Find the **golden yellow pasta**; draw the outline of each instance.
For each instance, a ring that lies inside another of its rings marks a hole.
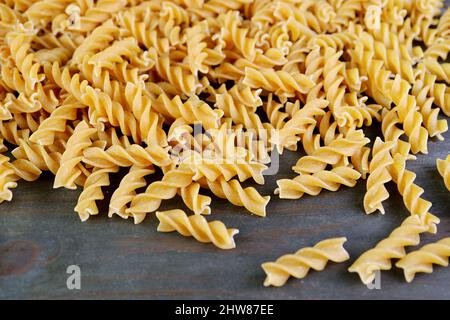
[[[270,197],[253,186],[276,180],[275,194],[284,199],[296,199],[356,185],[359,179],[367,179],[367,189],[362,202],[365,213],[384,212],[383,202],[390,196],[385,185],[392,180],[412,216],[374,251],[370,251],[351,269],[361,274],[364,283],[372,279],[374,270],[390,268],[390,258],[403,258],[405,245],[418,244],[418,232],[436,232],[439,218],[429,212],[432,203],[421,198],[424,190],[415,184],[415,174],[405,167],[420,153],[427,153],[429,138],[444,139],[450,107],[450,9],[444,9],[442,0],[395,1],[391,0],[95,0],[7,0],[0,3],[0,202],[12,200],[12,191],[21,180],[34,181],[46,170],[54,175],[54,187],[83,188],[75,208],[82,221],[93,219],[110,192],[108,216],[132,217],[136,224],[152,214],[164,203],[178,196],[193,216],[178,210],[157,213],[161,231],[176,231],[222,248],[233,248],[235,229],[227,229],[222,223],[205,221],[218,197],[261,217],[266,216]],[[282,285],[290,274],[302,278],[309,268],[323,269],[328,258],[312,247],[280,262],[289,268],[268,264],[268,284]],[[291,177],[269,179],[284,163],[285,149],[298,155]],[[346,257],[342,250],[343,238],[317,244],[338,253],[338,261]],[[449,159],[436,161],[446,187],[450,189]],[[300,261],[305,252],[318,254],[319,262],[309,257],[302,267],[288,265]],[[110,175],[121,179],[116,187],[110,184]],[[382,129],[372,138],[368,127]]]
[[[396,266],[404,270],[404,274],[407,282],[412,282],[414,279],[417,273],[433,273],[433,264],[439,265],[445,267],[449,265],[448,259],[450,256],[450,238],[444,238],[435,243],[432,243],[424,246],[418,250],[409,253],[395,264]]]
[[[352,265],[348,270],[359,274],[361,281],[365,284],[371,283],[376,277],[375,271],[388,270],[392,268],[391,259],[397,259],[402,258],[406,255],[405,246],[417,246],[420,242],[420,234],[428,231],[429,227],[421,222],[418,216],[410,216],[404,220],[402,224],[397,228],[385,239],[380,242],[373,248],[363,253]]]
[[[382,142],[382,139],[377,138],[373,147],[373,155],[370,163],[369,174],[367,181],[367,190],[364,199],[364,208],[367,214],[373,213],[374,211],[378,210],[383,214],[385,213],[382,202],[388,198],[389,194],[384,185],[392,179],[388,170],[389,166],[393,164],[393,160],[389,151],[394,147],[394,142]]]
[[[158,231],[163,232],[168,232],[177,231],[184,236],[192,236],[197,240],[204,243],[212,243],[220,249],[231,249],[235,248],[234,236],[239,232],[237,229],[227,229],[223,223],[219,221],[208,222],[202,215],[195,215],[187,216],[186,213],[181,210],[171,210],[167,211],[156,212],[156,216],[160,222],[158,226]]]
[[[302,248],[295,253],[282,256],[274,262],[268,262],[261,265],[266,274],[266,278],[264,282],[264,286],[270,286],[270,285],[279,287],[284,285],[290,276],[300,279],[305,278],[310,269],[318,271],[322,271],[326,266],[329,260],[330,261],[338,263],[346,261],[351,257],[349,255],[343,246],[347,239],[343,237],[344,238],[335,238],[324,240],[318,243],[313,247]]]
[[[444,181],[444,183],[448,191],[449,190],[450,192],[450,155],[448,155],[445,160],[439,159],[438,158],[436,162],[438,170]]]

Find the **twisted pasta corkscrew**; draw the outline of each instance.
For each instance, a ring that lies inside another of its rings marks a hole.
[[[429,227],[429,232],[436,233],[437,229],[436,225],[439,224],[440,220],[429,212],[431,206],[431,202],[425,200],[420,196],[423,194],[424,190],[414,183],[416,176],[414,173],[406,169],[406,160],[404,156],[400,154],[396,154],[394,157],[394,162],[390,168],[390,173],[394,182],[396,183],[399,191],[403,198],[403,201],[410,214],[419,216],[421,222]]]
[[[312,174],[325,169],[327,165],[336,165],[342,161],[346,161],[346,157],[350,157],[358,150],[371,141],[363,135],[365,134],[360,130],[356,130],[348,133],[345,137],[339,137],[326,146],[320,148],[310,155],[301,157],[293,168],[292,168],[296,173],[303,174],[307,173]]]
[[[168,166],[171,162],[169,155],[163,148],[154,145],[150,147],[145,148],[137,144],[133,144],[126,147],[116,144],[105,150],[98,147],[90,147],[85,149],[83,153],[83,162],[84,162],[93,166],[104,168],[114,166],[126,167],[134,165],[138,165],[144,167],[154,164],[160,166]]]
[[[186,187],[192,183],[193,172],[186,166],[181,166],[165,173],[161,181],[157,181],[150,184],[148,186],[144,192],[139,194],[131,201],[130,206],[125,212],[132,215],[136,224],[142,222],[147,213],[153,212],[157,210],[163,200],[173,198],[177,193],[180,188]]]
[[[177,210],[163,211],[156,212],[156,215],[160,223],[157,230],[161,232],[169,232],[176,231],[185,236],[191,236],[200,242],[205,243],[212,243],[217,247],[221,249],[231,249],[235,248],[234,235],[238,234],[240,230],[234,229],[227,229],[223,223],[219,221],[208,222],[202,215],[194,215],[188,216],[182,210],[176,209]]]
[[[278,187],[275,191],[275,194],[279,194],[280,198],[285,199],[297,199],[303,196],[305,193],[314,196],[318,195],[323,188],[330,191],[337,191],[341,185],[352,187],[356,185],[356,181],[362,176],[359,172],[351,168],[345,166],[341,166],[332,169],[331,171],[325,170],[318,171],[313,174],[303,174],[298,176],[293,179],[283,179],[277,180]]]
[[[364,208],[367,214],[373,213],[378,209],[383,215],[385,211],[383,207],[382,202],[388,198],[389,194],[384,185],[392,179],[389,173],[388,168],[393,162],[390,152],[394,146],[394,142],[383,142],[378,136],[374,144],[372,154],[372,159],[369,166],[369,176],[367,180],[367,190],[364,196]]]
[[[154,169],[150,167],[146,168],[135,165],[130,168],[128,173],[123,177],[118,188],[113,193],[110,200],[108,216],[111,217],[116,214],[125,219],[129,218],[126,212],[127,206],[133,199],[136,195],[135,190],[146,186],[145,176],[149,175],[154,173]]]
[[[200,183],[208,187],[212,193],[221,198],[226,199],[236,206],[242,206],[252,213],[256,215],[264,217],[266,214],[266,207],[270,199],[270,196],[261,196],[255,188],[251,187],[243,188],[239,182],[235,179],[228,181],[221,177],[215,181],[210,181],[206,179],[201,179]]]
[[[384,270],[388,270],[392,268],[391,259],[403,258],[406,254],[405,249],[406,246],[414,246],[420,244],[420,234],[428,231],[429,227],[421,222],[418,216],[410,216],[404,220],[400,227],[396,228],[388,237],[380,242],[373,248],[363,253],[352,265],[349,269],[349,272],[358,273],[363,283],[366,284],[370,283],[374,280],[376,271]]]
[[[211,198],[208,196],[202,195],[198,192],[200,192],[200,183],[195,182],[186,187],[180,189],[180,193],[184,203],[186,204],[186,206],[194,212],[194,214],[208,215],[212,212],[209,206],[211,203]]]
[[[449,265],[448,259],[450,256],[450,238],[444,238],[435,243],[428,244],[419,249],[408,254],[396,263],[396,266],[404,270],[404,274],[407,282],[411,282],[414,280],[416,273],[433,273],[433,264],[439,265],[445,267]]]
[[[110,167],[112,168],[98,169],[93,171],[86,179],[84,184],[84,188],[78,199],[77,205],[76,205],[74,210],[77,212],[81,220],[81,221],[85,221],[92,215],[97,215],[99,212],[96,201],[104,199],[104,196],[101,188],[110,185],[109,174],[118,171],[118,167]]]
[[[0,203],[4,201],[11,201],[13,195],[11,190],[9,190],[17,187],[16,179],[14,179],[14,170],[8,166],[9,158],[5,156],[0,154]]]
[[[76,189],[76,183],[83,175],[82,166],[79,165],[83,158],[83,151],[92,144],[91,138],[97,131],[96,129],[91,127],[84,121],[82,121],[76,126],[72,136],[69,139],[66,146],[66,149],[62,155],[60,162],[61,164],[55,176],[54,188],[63,187],[70,189]]]
[[[439,159],[437,159],[436,163],[438,171],[442,177],[444,181],[444,183],[448,191],[449,190],[450,192],[450,153],[446,158],[445,160]]]
[[[65,100],[62,105],[57,108],[51,113],[49,117],[44,120],[40,125],[37,131],[32,134],[29,139],[33,142],[42,145],[51,145],[54,141],[55,135],[62,132],[66,131],[66,126],[68,121],[72,121],[76,119],[78,114],[78,110],[87,107],[71,98]]]
[[[285,255],[279,258],[274,262],[268,262],[261,265],[266,274],[266,278],[264,282],[264,286],[270,286],[270,285],[279,287],[284,285],[290,276],[300,279],[305,278],[310,269],[318,271],[322,271],[329,261],[338,263],[346,261],[350,258],[349,255],[343,246],[347,239],[343,237],[341,238],[335,238],[324,240],[318,243],[313,247],[302,248],[294,254]]]

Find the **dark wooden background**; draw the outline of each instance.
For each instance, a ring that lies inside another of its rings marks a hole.
[[[388,235],[408,214],[393,184],[387,185],[392,197],[385,202],[386,215],[364,215],[362,204],[366,181],[360,181],[355,188],[344,188],[337,192],[324,191],[317,197],[305,196],[299,200],[281,200],[273,196],[268,206],[266,218],[259,218],[222,200],[214,199],[212,207],[213,213],[208,219],[221,219],[227,226],[239,228],[241,232],[236,236],[237,248],[231,251],[223,251],[174,233],[165,234],[156,232],[157,220],[152,213],[139,226],[117,217],[110,219],[103,213],[82,224],[73,209],[79,192],[52,188],[53,177],[47,175],[33,183],[22,182],[15,191],[13,202],[1,204],[0,229],[0,298],[101,298],[155,298],[279,299],[366,298],[375,299],[416,298],[437,299],[450,298],[450,269],[437,267],[432,275],[421,275],[411,284],[405,283],[401,271],[395,269],[381,274],[381,290],[370,290],[361,283],[356,274],[350,274],[346,270],[354,259]],[[263,288],[264,273],[260,267],[261,262],[273,260],[283,254],[293,252],[302,247],[312,245],[324,238],[346,236],[349,240],[346,246],[352,259],[346,263],[329,265],[323,272],[312,272],[304,280],[291,280],[282,288]],[[437,157],[444,158],[450,151],[450,134],[445,134],[446,142],[430,140],[428,155],[419,155],[417,160],[408,163],[408,168],[417,173],[417,183],[425,189],[424,198],[433,202],[432,212],[441,218],[438,235],[424,235],[422,244],[450,236],[449,195],[436,169],[435,162]],[[271,194],[276,185],[276,179],[294,176],[289,170],[299,154],[285,153],[281,159],[280,172],[275,176],[266,176],[266,185],[257,188],[264,194]],[[66,268],[73,264],[81,266],[82,289],[70,291],[66,287]],[[164,203],[164,209],[183,207],[179,199]]]

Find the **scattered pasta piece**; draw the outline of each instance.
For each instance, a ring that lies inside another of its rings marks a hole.
[[[416,214],[405,219],[401,226],[397,228],[385,239],[380,242],[373,248],[363,253],[352,265],[348,270],[359,274],[361,281],[365,284],[371,283],[375,279],[376,271],[386,270],[390,270],[392,267],[391,259],[398,259],[403,258],[406,254],[405,247],[418,245],[420,242],[420,234],[428,231],[429,227],[423,224]]]
[[[231,249],[235,248],[234,236],[239,232],[237,229],[227,229],[223,223],[219,221],[214,221],[208,222],[202,215],[195,215],[187,216],[184,211],[176,209],[175,210],[156,212],[156,216],[160,222],[158,226],[158,231],[163,232],[169,232],[176,231],[185,236],[191,236],[200,242],[207,243],[212,243],[220,249]]]
[[[414,280],[416,273],[433,273],[433,264],[439,265],[445,267],[449,265],[448,259],[450,256],[450,238],[445,238],[435,243],[428,244],[416,251],[411,252],[396,263],[396,266],[404,270],[404,274],[407,282],[411,282]]]
[[[349,255],[343,246],[347,239],[345,238],[333,238],[319,242],[313,247],[302,248],[294,254],[285,255],[279,258],[274,262],[267,262],[262,264],[261,266],[266,274],[266,278],[264,282],[264,286],[270,286],[270,285],[279,287],[284,285],[288,279],[292,276],[298,279],[305,278],[311,268],[317,271],[322,271],[329,261],[338,263],[346,261],[350,258]]]

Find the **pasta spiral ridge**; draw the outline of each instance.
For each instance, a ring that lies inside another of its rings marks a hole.
[[[86,148],[83,153],[83,162],[96,167],[105,168],[115,166],[126,167],[134,165],[138,165],[144,167],[154,164],[160,166],[166,166],[170,164],[170,158],[167,152],[162,148],[157,146],[145,147],[145,148],[137,144],[133,144],[129,146],[114,145],[105,150],[99,147],[94,147]]]
[[[67,122],[72,121],[76,119],[78,114],[78,110],[84,108],[85,106],[78,102],[69,100],[64,103],[53,111],[48,118],[43,121],[40,125],[37,131],[32,134],[29,139],[33,142],[43,145],[51,145],[54,141],[55,135],[66,130],[66,126]]]
[[[424,246],[419,249],[408,254],[396,263],[396,266],[404,270],[404,274],[407,282],[412,282],[414,279],[417,273],[433,273],[433,264],[439,265],[445,267],[449,265],[448,259],[450,256],[450,238],[445,238],[436,242]]]
[[[200,192],[200,183],[195,182],[186,187],[180,189],[180,193],[183,200],[187,207],[191,210],[197,215],[209,215],[211,212],[210,206],[212,199],[208,196],[202,195],[198,192]]]
[[[110,199],[108,216],[111,217],[116,214],[125,219],[127,219],[128,215],[126,212],[127,206],[133,199],[137,195],[135,190],[146,186],[145,176],[155,173],[153,168],[149,167],[146,168],[135,165],[130,168],[128,173],[123,177],[118,188],[115,190]]]
[[[202,215],[192,215],[188,216],[182,210],[176,209],[177,210],[163,211],[156,212],[156,215],[160,223],[157,230],[161,232],[169,232],[176,231],[185,236],[191,236],[203,243],[212,243],[217,247],[221,249],[231,249],[235,248],[234,236],[240,232],[236,229],[227,229],[223,223],[219,221],[208,222]]]
[[[201,180],[200,183],[208,187],[214,195],[220,198],[226,199],[236,206],[243,206],[250,212],[258,216],[265,217],[266,213],[266,207],[270,199],[270,196],[261,196],[255,188],[251,187],[243,188],[239,182],[235,179],[227,181],[222,177],[221,177],[215,181],[210,181],[206,179]]]
[[[60,166],[61,153],[49,150],[47,147],[37,144],[33,143],[29,140],[19,139],[18,145],[19,146],[12,151],[13,156],[17,159],[23,159],[31,161],[35,165],[41,170],[48,170],[54,174],[56,174]]]
[[[302,174],[292,179],[283,179],[277,180],[278,189],[275,189],[275,194],[279,194],[279,197],[283,199],[300,199],[305,193],[314,196],[318,195],[323,189],[331,191],[337,191],[341,185],[351,187],[355,186],[357,181],[362,176],[359,172],[351,168],[344,166],[334,167],[332,170],[323,170],[310,174]]]
[[[129,214],[132,215],[136,224],[142,222],[146,215],[148,213],[156,211],[159,207],[162,201],[173,198],[177,193],[180,188],[186,187],[192,183],[193,171],[187,168],[182,166],[166,172],[161,181],[157,181],[150,184],[148,186],[144,192],[137,195],[131,202],[130,207],[125,211]]]
[[[399,191],[403,198],[404,203],[409,212],[413,215],[417,215],[422,223],[423,224],[429,227],[429,232],[436,233],[437,229],[436,225],[440,222],[439,218],[431,214],[429,210],[432,204],[420,197],[424,191],[423,189],[414,183],[416,176],[414,173],[406,169],[406,160],[404,156],[400,154],[397,154],[393,156],[394,162],[390,168],[390,172],[392,179],[397,185]]]
[[[55,176],[54,188],[64,187],[70,189],[76,189],[75,183],[80,182],[80,178],[84,178],[84,173],[80,164],[82,160],[83,151],[92,144],[91,138],[97,131],[96,129],[91,127],[84,121],[81,121],[76,127],[73,134],[69,139],[67,143],[66,149],[62,155],[60,160],[61,164]]]
[[[262,68],[258,70],[250,67],[245,67],[245,76],[242,82],[252,88],[262,88],[268,91],[276,93],[278,95],[282,95],[284,94],[289,97],[295,96],[297,92],[300,93],[307,93],[315,85],[314,81],[305,75],[300,73],[295,73],[291,74],[285,71],[270,69],[264,69]]]
[[[76,205],[74,210],[77,212],[81,220],[81,221],[85,221],[92,215],[97,215],[99,212],[96,201],[104,199],[104,195],[101,188],[110,185],[109,174],[118,171],[118,167],[112,167],[110,168],[105,168],[94,170],[86,179],[84,185],[83,190],[78,199],[77,205]]]
[[[325,169],[327,165],[335,165],[343,161],[347,161],[346,158],[352,156],[359,149],[371,141],[363,135],[365,134],[360,130],[356,130],[348,133],[345,137],[340,137],[333,141],[328,145],[317,149],[313,154],[301,157],[293,168],[294,171],[299,174],[312,174]]]
[[[436,163],[439,174],[441,175],[444,181],[444,183],[448,191],[449,190],[450,192],[450,155],[449,155],[444,159],[446,160],[438,159],[437,159]]]
[[[392,268],[391,259],[403,258],[406,254],[405,249],[406,246],[417,246],[420,242],[420,234],[428,231],[428,227],[421,222],[418,216],[410,216],[404,220],[402,224],[397,228],[386,238],[380,242],[373,248],[363,253],[352,265],[348,270],[351,272],[358,273],[363,283],[366,284],[370,283],[374,280],[376,271],[384,270],[388,270]]]
[[[300,279],[306,277],[310,269],[318,271],[322,271],[326,266],[329,261],[338,263],[346,261],[350,258],[349,255],[343,246],[347,239],[343,237],[341,238],[333,238],[321,241],[313,247],[309,247],[303,248],[292,254],[285,255],[279,258],[274,262],[268,262],[261,265],[266,274],[266,278],[264,282],[264,286],[270,286],[270,285],[279,287],[284,285],[290,276]]]
[[[367,180],[367,190],[364,196],[364,208],[366,213],[369,214],[378,210],[383,214],[385,213],[382,202],[388,198],[389,194],[384,185],[392,179],[388,170],[389,166],[393,164],[393,160],[391,156],[390,152],[394,146],[394,142],[384,142],[379,138],[377,138],[374,144],[372,154],[372,160],[370,161],[369,176]]]
[[[4,201],[11,201],[13,196],[11,189],[16,188],[17,186],[16,180],[14,177],[14,170],[8,166],[9,158],[1,154],[0,155],[0,203]]]

